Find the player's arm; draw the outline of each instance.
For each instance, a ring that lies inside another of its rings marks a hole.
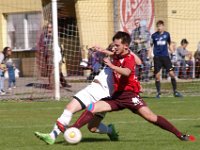
[[[130,53],[133,55],[134,55],[135,61],[135,62],[137,65],[141,65],[142,63],[141,59],[133,52]]]
[[[98,46],[93,46],[93,49],[99,52],[103,53],[107,55],[112,56],[114,53],[106,49],[104,49]]]
[[[120,74],[125,76],[129,76],[131,74],[131,70],[128,68],[123,68],[116,66],[115,65],[111,63],[110,59],[106,58],[104,58],[104,63],[108,66],[113,70]]]
[[[173,45],[171,44],[168,45],[169,51],[171,53],[173,53]]]
[[[168,48],[171,54],[172,52],[173,54],[173,44],[171,44],[171,39],[170,34],[168,34],[168,40],[167,38]]]

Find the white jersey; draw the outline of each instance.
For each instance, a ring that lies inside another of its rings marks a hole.
[[[74,95],[73,97],[79,101],[81,101],[84,105],[86,108],[89,104],[94,103],[104,98],[110,97],[112,95],[113,91],[113,76],[112,69],[111,69],[108,67],[104,67],[99,74],[100,75],[95,76],[94,81],[86,87]],[[96,81],[98,82],[95,82]]]
[[[114,84],[113,77],[113,72],[111,68],[107,66],[106,66],[102,69],[104,70],[101,70],[99,74],[95,76],[94,80],[97,80],[106,91],[107,89],[108,94],[111,95],[112,95],[114,87],[113,89],[113,82]]]

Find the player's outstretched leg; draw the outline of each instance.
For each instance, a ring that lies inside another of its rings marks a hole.
[[[158,126],[163,129],[172,133],[177,136],[180,140],[185,141],[195,141],[195,137],[191,135],[186,135],[182,133],[174,126],[167,120],[164,117],[155,115],[148,107],[144,106],[145,107],[141,107],[138,111],[138,114],[148,121]]]

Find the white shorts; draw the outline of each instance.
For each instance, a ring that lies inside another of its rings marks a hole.
[[[98,83],[93,82],[85,88],[83,89],[73,96],[76,99],[85,106],[81,106],[83,107],[87,107],[89,104],[94,103],[104,98],[109,97],[110,97],[109,90],[106,88],[104,88]]]

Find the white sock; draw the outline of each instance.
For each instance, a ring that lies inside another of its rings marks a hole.
[[[65,109],[62,114],[57,120],[65,126],[69,125],[70,122],[72,117],[72,113],[66,109]],[[51,138],[55,140],[57,137],[61,132],[57,125],[55,124],[53,129],[50,134]]]
[[[72,117],[72,113],[66,109],[65,109],[62,114],[58,119],[58,121],[64,125],[65,126],[69,125],[70,122]]]
[[[105,134],[111,134],[112,132],[112,128],[109,127],[102,123],[100,123],[96,131],[95,130],[96,133]]]
[[[57,137],[61,132],[56,124],[55,124],[53,129],[49,135],[50,135],[53,140],[55,140]]]

